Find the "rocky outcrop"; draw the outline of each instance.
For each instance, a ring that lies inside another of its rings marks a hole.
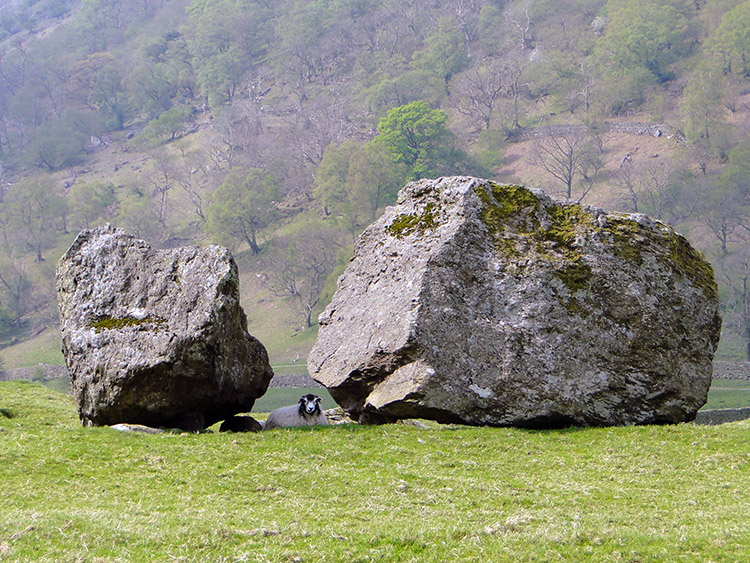
[[[273,375],[264,346],[246,332],[246,315],[239,304],[239,279],[236,265],[228,250],[217,246],[154,250],[147,243],[110,226],[82,232],[57,265],[56,282],[62,337],[62,347],[80,418],[85,425],[106,425],[130,423],[198,430],[242,412],[250,411],[256,398],[264,394]]]
[[[366,423],[408,418],[423,418],[476,425],[551,427],[567,425],[614,425],[681,422],[693,419],[705,401],[711,380],[711,362],[719,337],[717,290],[710,264],[669,226],[645,216],[610,213],[593,207],[555,202],[539,191],[466,177],[412,182],[401,191],[397,203],[363,233],[356,244],[354,258],[338,282],[337,294],[320,317],[319,337],[308,359],[308,371],[352,417]]]

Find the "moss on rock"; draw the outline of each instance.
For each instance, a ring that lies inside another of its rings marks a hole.
[[[130,327],[135,327],[149,324],[153,324],[159,326],[167,322],[166,320],[158,317],[147,316],[141,319],[131,316],[121,317],[99,316],[96,320],[89,324],[89,327],[95,329],[97,333],[103,330],[121,330]]]
[[[718,289],[711,264],[706,260],[701,252],[693,248],[685,238],[670,229],[666,234],[668,242],[669,257],[678,272],[687,278],[697,287],[701,289],[708,300],[718,300]]]
[[[611,237],[614,243],[613,250],[616,256],[635,263],[639,265],[643,263],[642,253],[644,240],[648,239],[648,230],[636,221],[625,216],[619,217],[608,217],[605,230]]]
[[[390,225],[386,227],[386,231],[392,236],[401,239],[415,232],[421,232],[427,229],[435,228],[436,224],[435,203],[430,203],[425,206],[424,211],[420,214],[415,213],[411,214],[402,214],[396,217]]]
[[[704,257],[701,252],[692,247],[687,240],[669,227],[665,226],[659,231],[650,229],[627,217],[608,217],[605,231],[613,238],[613,250],[617,256],[641,265],[643,261],[643,251],[648,249],[652,252],[661,248],[661,252],[656,254],[662,263],[686,278],[695,286],[702,290],[707,299],[714,301],[717,297],[717,287],[712,266]]]
[[[530,232],[539,226],[535,215],[539,208],[539,202],[535,195],[523,186],[508,184],[498,184],[490,182],[475,187],[475,192],[482,202],[482,208],[480,214],[480,219],[494,235],[502,234],[506,228],[506,221],[511,218],[525,217],[532,217],[530,226],[527,221],[519,226],[520,230]]]

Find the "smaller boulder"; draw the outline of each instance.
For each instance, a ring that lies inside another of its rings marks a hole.
[[[239,303],[239,278],[236,265],[229,250],[218,246],[189,246],[156,251],[146,242],[110,225],[82,232],[57,265],[56,282],[62,337],[62,347],[79,415],[84,424],[96,426],[124,423],[198,431],[242,412],[250,412],[257,398],[264,394],[273,375],[264,346],[247,332],[246,316]]]

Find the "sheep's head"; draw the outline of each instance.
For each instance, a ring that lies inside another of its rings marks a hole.
[[[299,401],[299,411],[301,415],[306,416],[310,416],[321,413],[320,403],[322,399],[318,396],[313,394],[306,394],[301,397]]]

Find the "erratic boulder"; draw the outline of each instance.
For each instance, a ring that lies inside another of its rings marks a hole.
[[[693,419],[706,400],[720,328],[716,286],[710,264],[666,224],[639,214],[608,213],[595,207],[556,202],[539,191],[467,177],[456,177],[410,183],[399,194],[398,203],[363,232],[356,245],[354,258],[338,282],[337,293],[320,318],[319,337],[308,359],[309,372],[353,418],[366,422],[384,422],[405,418],[423,418],[476,425],[551,427],[570,425],[615,425],[682,422]]]
[[[80,418],[85,425],[106,425],[130,423],[198,430],[242,412],[250,411],[256,398],[264,394],[273,375],[264,346],[246,331],[246,315],[239,304],[239,279],[236,265],[229,251],[217,246],[154,250],[147,243],[111,226],[82,232],[57,265],[56,283],[62,335],[62,346]]]

